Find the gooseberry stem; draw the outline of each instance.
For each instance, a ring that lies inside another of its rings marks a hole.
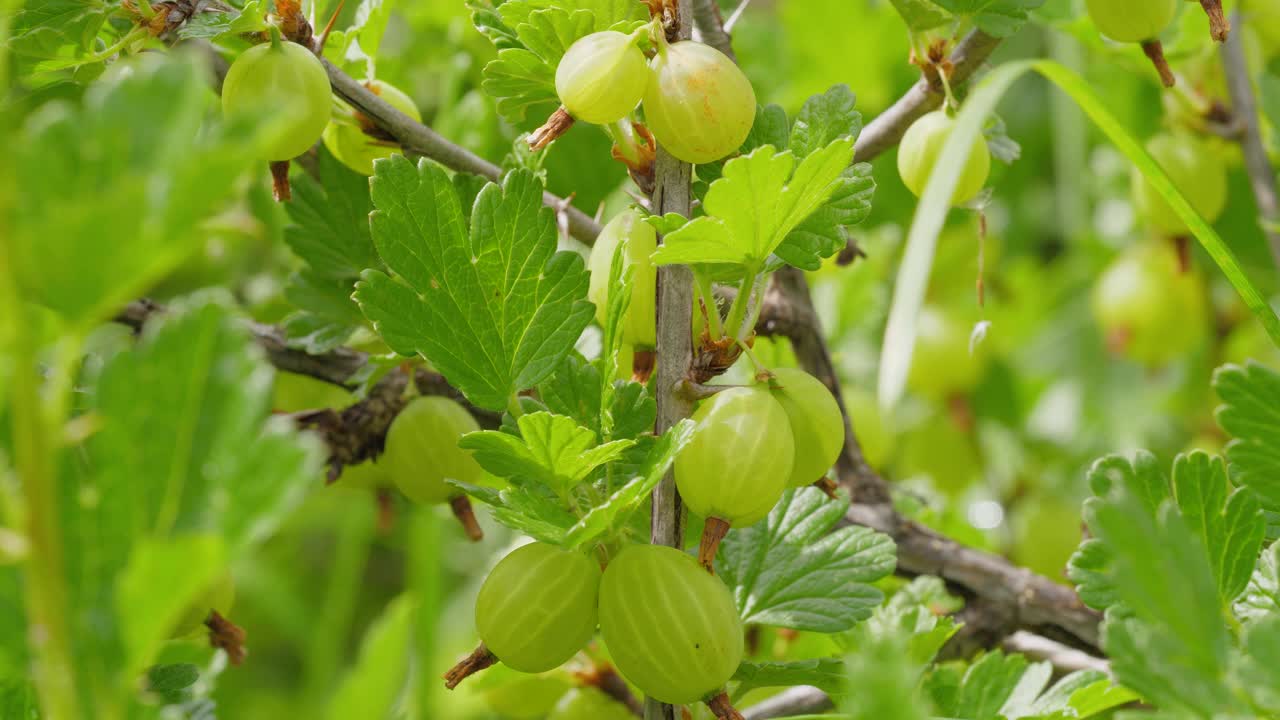
[[[468,677],[498,663],[498,658],[491,653],[482,642],[472,653],[455,665],[442,676],[445,680],[446,689],[452,690],[461,682]]]
[[[1142,49],[1158,71],[1163,85],[1167,88],[1175,87],[1176,79],[1164,55],[1162,42],[1158,39],[1151,39],[1141,43]]]
[[[276,50],[282,49],[282,39],[279,27],[273,24],[268,27],[269,29],[271,47]]]
[[[1230,23],[1224,15],[1222,4],[1221,0],[1200,0],[1200,4],[1208,16],[1210,21],[1211,35],[1215,41],[1222,43],[1227,40],[1231,29]]]
[[[483,541],[484,533],[475,516],[474,511],[469,499],[466,495],[459,495],[449,499],[450,507],[454,516],[458,519],[469,539],[475,542]]]
[[[738,293],[733,302],[725,322],[725,333],[734,340],[738,340],[742,332],[743,321],[754,290],[757,277],[757,271],[755,267],[748,267],[746,276],[740,285]]]
[[[708,517],[705,522],[703,533],[701,537],[699,551],[699,564],[709,573],[714,575],[714,560],[721,542],[727,534],[731,526],[726,520],[716,517]]]
[[[743,720],[743,716],[734,708],[727,694],[723,691],[714,697],[707,700],[706,704],[713,714],[718,720]]]
[[[708,330],[711,337],[716,339],[724,337],[724,330],[716,303],[711,280],[704,272],[694,271],[695,288],[698,293],[700,302],[705,310],[706,319],[708,324]]]

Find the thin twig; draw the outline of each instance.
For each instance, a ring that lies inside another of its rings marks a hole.
[[[691,309],[693,305],[693,281],[689,268],[675,265],[660,268],[658,272],[656,307],[656,363],[655,374],[657,410],[655,432],[660,434],[692,413],[693,403],[679,390],[692,365]],[[651,208],[658,215],[674,212],[689,217],[692,201],[691,184],[692,166],[678,160],[659,147],[655,161],[655,182]],[[651,543],[682,548],[684,536],[682,502],[675,484],[674,473],[670,469],[653,492],[651,504]],[[674,15],[675,28],[667,27],[668,34],[674,29],[679,39],[686,40],[691,37],[693,23],[690,2],[677,2]],[[646,697],[645,720],[679,720],[680,710],[675,706]]]
[[[809,686],[797,686],[788,689],[770,698],[743,710],[742,714],[745,720],[766,720],[812,714],[821,713],[833,708],[834,704],[829,695],[817,687]]]
[[[1234,118],[1241,131],[1239,138],[1255,198],[1258,206],[1260,223],[1267,238],[1274,262],[1280,269],[1280,193],[1277,189],[1276,173],[1270,162],[1259,126],[1259,109],[1251,79],[1243,46],[1245,33],[1241,32],[1245,21],[1238,9],[1233,13],[1232,24],[1237,30],[1231,34],[1221,48],[1221,55],[1231,100]]]
[[[737,61],[732,45],[731,38],[726,28],[716,0],[693,0],[693,13],[694,21],[702,42],[719,50],[731,59]]]
[[[1059,673],[1068,673],[1085,670],[1099,671],[1111,676],[1111,664],[1105,660],[1041,636],[1025,631],[1018,631],[1004,639],[1003,646],[1006,651],[1020,653],[1034,660],[1050,662]]]
[[[922,78],[896,102],[866,126],[858,137],[855,148],[855,162],[866,162],[898,143],[910,125],[922,116],[942,106],[944,95],[942,84],[933,84],[927,79]],[[999,39],[975,29],[959,43],[949,59],[952,69],[949,82],[954,86],[966,80],[981,66],[1000,43]]]

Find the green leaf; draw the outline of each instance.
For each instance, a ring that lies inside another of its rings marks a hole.
[[[905,647],[906,638],[896,635],[874,636],[872,642],[846,658],[848,673],[847,687],[851,689],[840,706],[849,720],[924,720],[930,716],[928,702],[918,693],[919,671],[908,659]]]
[[[807,685],[817,687],[832,695],[841,695],[845,693],[846,670],[844,662],[837,658],[817,658],[782,662],[757,662],[746,661],[739,665],[731,680],[739,684],[734,688],[734,695],[740,697],[753,689]]]
[[[1244,634],[1242,651],[1238,658],[1239,672],[1238,683],[1250,696],[1255,704],[1273,714],[1280,713],[1280,616],[1273,615],[1250,626]]]
[[[571,352],[564,358],[555,372],[538,387],[540,399],[551,412],[571,418],[579,425],[595,433],[600,432],[601,390],[600,373],[594,365],[586,361],[576,352]]]
[[[130,556],[115,588],[115,608],[120,621],[128,675],[140,674],[168,639],[171,628],[193,601],[216,582],[219,574],[224,571],[226,559],[224,546],[220,537],[212,534],[191,534],[160,539],[142,539],[134,544]],[[157,588],[164,588],[164,592],[157,592]]]
[[[1223,460],[1200,452],[1181,455],[1175,460],[1172,482],[1166,479],[1153,455],[1140,451],[1131,462],[1117,455],[1101,460],[1090,470],[1089,481],[1098,496],[1086,502],[1086,518],[1107,500],[1107,496],[1119,487],[1139,501],[1148,520],[1155,518],[1169,500],[1198,544],[1207,554],[1223,610],[1228,609],[1249,581],[1265,532],[1265,520],[1259,507],[1247,491],[1231,490]],[[1069,576],[1080,585],[1081,598],[1093,607],[1104,609],[1118,599],[1114,585],[1112,558],[1116,548],[1087,539],[1069,565]]]
[[[946,687],[945,692],[938,692],[927,679],[925,686],[930,689],[936,709],[943,716],[973,720],[996,720],[1007,703],[1015,700],[1015,691],[1022,697],[1035,697],[1047,686],[1053,668],[1047,663],[1029,664],[1022,655],[1005,655],[999,650],[986,654],[969,666],[957,687]]]
[[[790,133],[790,142],[777,147],[786,147],[798,158],[802,159],[843,137],[857,138],[862,128],[862,116],[856,109],[856,97],[848,85],[840,84],[832,87],[825,94],[815,95],[807,99],[796,117]]]
[[[1217,423],[1235,439],[1228,445],[1227,452],[1232,480],[1251,490],[1266,511],[1280,512],[1280,374],[1259,363],[1251,361],[1244,366],[1226,365],[1214,373],[1213,386],[1223,403],[1216,411]]]
[[[581,10],[570,13],[563,8],[553,7],[530,13],[526,19],[515,27],[517,38],[524,46],[553,68],[557,65],[567,49],[577,40],[592,32],[595,22],[595,15],[589,11]]]
[[[177,664],[158,665],[148,669],[146,675],[146,692],[156,695],[164,704],[175,704],[189,700],[192,694],[191,689],[199,679],[199,670],[196,665],[189,663],[175,663]]]
[[[197,13],[177,28],[177,35],[184,39],[212,39],[224,36],[262,32],[267,31],[266,14],[260,0],[248,0],[242,10],[231,9],[224,11],[211,12],[207,11]]]
[[[483,72],[482,90],[495,99],[498,112],[507,120],[514,123],[521,123],[527,119],[536,120],[547,116],[556,109],[559,103],[554,87],[554,68],[535,54],[523,48],[507,48],[499,51],[498,57],[485,65]]]
[[[846,245],[847,229],[862,222],[871,212],[872,200],[876,187],[871,165],[864,163],[857,163],[845,169],[837,181],[829,199],[787,235],[786,239],[775,251],[777,257],[789,264],[806,270],[815,271],[821,268],[821,260],[843,250]]]
[[[446,479],[448,484],[458,488],[471,497],[491,506],[494,519],[506,526],[540,541],[555,544],[564,543],[567,530],[577,522],[577,518],[563,508],[560,499],[554,496],[546,485],[521,485],[500,491]]]
[[[220,303],[205,301],[187,305],[179,302],[147,325],[137,346],[110,359],[87,394],[90,413],[99,429],[83,446],[70,449],[62,464],[58,492],[72,634],[79,679],[104,689],[95,708],[100,717],[135,690],[137,673],[150,664],[169,617],[214,574],[272,533],[320,474],[322,451],[315,436],[299,434],[288,420],[269,416],[273,370],[244,328]]]
[[[650,449],[642,465],[626,484],[616,491],[603,503],[594,507],[565,534],[565,544],[569,547],[582,547],[608,532],[625,525],[627,518],[644,503],[670,467],[676,456],[691,439],[695,425],[691,420],[685,418],[667,430]]]
[[[916,32],[925,31],[944,26],[952,21],[951,14],[939,7],[937,3],[932,0],[889,0],[893,6],[902,17],[911,31]]]
[[[852,158],[853,138],[841,138],[803,159],[797,167],[794,154],[766,146],[725,163],[723,177],[710,185],[704,204],[707,215],[695,219],[668,235],[653,256],[654,264],[727,264],[748,269],[759,269],[793,229],[830,198]]]
[[[1280,542],[1276,542],[1263,552],[1251,577],[1244,593],[1234,606],[1236,616],[1246,623],[1256,622],[1268,617],[1280,617]]]
[[[1014,82],[1030,71],[1036,71],[1069,95],[1154,187],[1189,228],[1275,342],[1280,346],[1280,318],[1245,274],[1235,256],[1208,222],[1199,216],[1138,141],[1131,136],[1080,76],[1055,62],[1039,60],[1008,63],[989,73],[967,98],[919,202],[908,236],[904,258],[899,268],[879,363],[878,395],[881,407],[892,408],[901,398],[910,368],[916,320],[922,307],[936,247],[965,158],[982,131],[987,118]]]
[[[232,131],[207,116],[214,106],[206,85],[207,69],[193,58],[178,52],[162,62],[138,64],[133,73],[121,73],[88,87],[81,108],[57,101],[43,106],[28,122],[12,152],[18,182],[10,249],[18,281],[28,296],[60,313],[74,329],[85,331],[140,295],[205,242],[199,224],[222,208],[235,186],[234,180],[254,163],[253,146],[243,132]]]
[[[945,643],[960,629],[960,625],[950,613],[958,610],[963,602],[947,593],[944,582],[936,576],[920,576],[892,595],[889,600],[876,608],[871,617],[848,633],[835,638],[845,648],[858,648],[874,645],[878,638],[897,637],[904,643],[907,658],[921,670],[932,662]]]
[[[326,716],[332,720],[344,720],[348,718],[389,718],[394,716],[404,689],[409,679],[412,640],[411,623],[414,613],[413,597],[407,594],[392,600],[366,632],[361,642],[358,658],[339,683],[333,696],[327,703]]]
[[[611,435],[614,438],[634,438],[653,431],[657,412],[656,401],[645,386],[638,382],[613,382],[614,391],[613,402],[608,412],[614,423]]]
[[[444,170],[424,159],[416,166],[400,155],[377,164],[371,187],[375,208],[371,218],[374,241],[393,277],[376,270],[366,270],[357,286],[355,298],[382,338],[399,354],[422,354],[477,407],[503,410],[512,396],[545,380],[569,352],[593,315],[593,306],[585,299],[589,276],[578,253],[558,252],[553,213],[542,204],[542,187],[531,173],[519,170],[508,175],[502,185],[488,184],[476,198],[468,233],[456,192]]]
[[[788,490],[766,519],[752,526],[731,531],[721,545],[717,566],[718,572],[733,591],[744,622],[820,632],[840,632],[869,617],[884,595],[869,584],[893,572],[896,560],[894,542],[887,536],[859,526],[832,529],[844,515],[846,503],[828,498],[818,489]]]
[[[1002,38],[1014,35],[1030,18],[1029,12],[1044,4],[1044,0],[931,0],[936,4],[959,16],[970,18],[978,28],[990,35]]]
[[[512,27],[529,21],[530,16],[539,10],[550,8],[559,8],[569,12],[586,11],[592,15],[594,23],[591,27],[590,32],[607,30],[622,22],[640,22],[648,20],[649,16],[646,7],[641,0],[508,0],[500,5],[499,9],[503,22]]]
[[[537,412],[520,416],[517,420],[520,438],[500,431],[480,431],[463,436],[458,446],[473,452],[476,460],[486,470],[498,476],[542,483],[563,497],[573,488],[582,482],[598,467],[619,457],[634,441],[621,439],[598,445],[596,433],[577,424],[572,418],[545,412]]]
[[[1138,699],[1137,694],[1112,682],[1103,672],[1091,670],[1073,672],[1063,677],[1036,698],[1022,698],[1016,691],[1014,697],[1020,699],[1016,707],[1007,702],[1002,714],[1010,720],[1023,717],[1046,718],[1085,718],[1095,716],[1113,708],[1128,704]]]

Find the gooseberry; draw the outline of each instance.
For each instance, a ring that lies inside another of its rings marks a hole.
[[[1206,319],[1205,300],[1198,276],[1181,268],[1176,252],[1166,243],[1138,245],[1125,252],[1104,271],[1093,288],[1091,306],[1094,316],[1112,350],[1144,365],[1155,367],[1163,365],[1194,349],[1204,339]]]
[[[453,399],[436,396],[414,398],[396,417],[387,433],[384,454],[379,460],[403,494],[418,503],[429,504],[442,503],[461,493],[445,483],[446,479],[472,484],[483,484],[486,474],[469,452],[458,447],[458,440],[462,435],[480,430],[479,425],[468,411]]]
[[[556,69],[555,84],[557,93],[566,110],[573,118],[596,124],[609,124],[625,118],[641,101],[649,81],[649,71],[645,57],[637,45],[639,35],[630,36],[616,31],[603,31],[589,34],[574,42],[565,53]]]
[[[329,120],[331,112],[331,89],[327,74],[320,60],[308,49],[297,43],[282,41],[274,31],[272,41],[247,49],[232,63],[223,82],[222,103],[224,114],[230,118],[261,117],[268,122],[262,141],[262,151],[266,160],[285,161],[302,154],[319,140]]]
[[[401,150],[369,135],[365,131],[368,120],[344,104],[352,115],[350,119],[343,121],[332,118],[323,132],[323,141],[326,147],[335,158],[354,171],[366,175],[373,175],[375,160],[389,157]],[[393,107],[416,121],[421,123],[421,114],[415,102],[407,94],[390,84],[379,80],[364,80],[364,86]]]
[[[773,379],[768,386],[773,396],[786,412],[794,442],[793,464],[788,484],[794,488],[810,485],[821,479],[836,461],[844,446],[845,439],[843,418],[839,405],[830,391],[821,381],[804,371],[794,368],[772,369]]]
[[[955,395],[969,392],[978,384],[986,370],[988,358],[982,343],[978,343],[970,353],[970,337],[972,326],[956,314],[939,307],[927,305],[921,309],[916,326],[916,340],[913,349],[907,385],[916,393],[930,400],[943,401]]]
[[[721,580],[703,571],[692,557],[669,546],[631,545],[614,558],[604,572],[600,590],[600,628],[605,643],[620,673],[647,695],[667,704],[691,704],[715,692],[733,675],[742,660],[744,646],[743,629],[732,595]]]
[[[655,229],[644,221],[639,212],[628,209],[615,217],[607,224],[597,238],[589,260],[590,277],[588,299],[595,304],[597,320],[603,325],[607,317],[610,288],[611,265],[618,245],[624,243],[623,259],[626,266],[633,268],[631,300],[622,323],[622,341],[628,345],[650,348],[655,345],[656,307],[656,269],[649,258],[657,248],[657,238]]]
[[[1186,134],[1159,134],[1146,143],[1148,151],[1200,216],[1211,224],[1223,214],[1228,198],[1228,172],[1222,152]],[[1136,167],[1132,175],[1132,186],[1134,202],[1140,214],[1160,231],[1172,235],[1182,235],[1190,232],[1188,227]]]
[[[1156,38],[1171,24],[1177,12],[1177,0],[1125,0],[1121,2],[1114,0],[1086,0],[1088,13],[1100,32],[1112,40],[1123,43],[1137,43]]]
[[[929,179],[933,173],[938,159],[955,125],[955,120],[944,111],[940,110],[926,114],[912,124],[903,136],[899,149],[898,160],[899,173],[905,185],[918,197],[922,195]],[[964,205],[977,196],[987,182],[990,170],[990,153],[984,138],[980,136],[974,140],[951,199],[952,206]]]
[[[749,81],[733,61],[716,49],[698,42],[683,41],[668,45],[660,42],[657,55],[651,62],[653,74],[644,95],[643,106],[646,124],[660,145],[676,158],[688,163],[705,163],[717,160],[739,149],[754,124],[756,105],[755,93]]]
[[[599,690],[589,687],[572,689],[563,696],[545,720],[635,720],[635,717],[625,705],[609,697]]]
[[[481,586],[475,605],[476,628],[487,650],[508,667],[525,673],[539,673],[553,669],[569,659],[591,640],[597,624],[597,599],[601,578],[599,566],[586,555],[543,543],[532,543],[513,550],[497,564]]]
[[[675,479],[685,503],[693,512],[707,518],[719,518],[735,528],[750,525],[765,517],[780,498],[792,474],[795,445],[787,412],[768,390],[756,386],[731,388],[717,393],[702,403],[692,416],[696,424],[694,436],[675,459]]]

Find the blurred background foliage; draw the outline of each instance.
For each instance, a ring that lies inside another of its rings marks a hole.
[[[1000,106],[1008,135],[1021,145],[1021,159],[995,166],[984,247],[975,212],[955,210],[941,239],[928,299],[933,310],[968,333],[977,321],[991,322],[970,382],[941,393],[913,381],[914,394],[889,417],[877,409],[873,392],[890,288],[916,201],[900,182],[893,151],[874,161],[877,188],[872,215],[854,238],[866,257],[846,267],[831,264],[810,278],[863,448],[872,464],[904,488],[902,504],[922,521],[1065,582],[1063,566],[1080,539],[1080,502],[1086,495],[1085,468],[1100,455],[1146,447],[1166,462],[1183,449],[1221,449],[1210,377],[1215,366],[1252,357],[1280,369],[1280,356],[1194,242],[1189,274],[1207,308],[1193,350],[1157,367],[1142,366],[1112,352],[1089,310],[1092,284],[1125,249],[1152,239],[1129,201],[1130,167],[1068,101],[1031,80]],[[437,508],[415,508],[399,496],[379,501],[340,482],[313,494],[264,550],[237,567],[236,622],[249,630],[250,664],[221,674],[217,694],[220,716],[229,718],[342,717],[333,695],[346,683],[374,681],[348,670],[370,628],[397,622],[395,597],[415,589],[418,616],[437,619],[414,629],[416,646],[435,650],[405,668],[404,653],[365,642],[366,652],[385,652],[374,675],[413,677],[418,716],[459,720],[542,718],[573,682],[564,670],[534,679],[495,669],[447,695],[436,677],[474,644],[472,601],[485,572],[518,538],[483,516],[487,539],[472,545]],[[883,111],[920,76],[908,60],[908,35],[890,3],[883,0],[754,0],[733,28],[734,46],[761,103],[778,103],[791,114],[811,95],[843,82],[855,90],[865,121]],[[412,95],[429,127],[490,161],[501,163],[538,119],[520,128],[501,120],[479,83],[493,46],[473,28],[463,2],[397,2],[377,59],[376,74]],[[1138,48],[1104,42],[1072,0],[1047,0],[1033,23],[998,49],[992,61],[1048,56],[1079,71],[1130,131],[1144,138],[1195,119],[1186,95],[1162,93]],[[281,293],[295,264],[282,239],[288,214],[272,201],[265,172],[210,229],[203,254],[166,279],[152,294],[160,300],[214,285],[230,287],[247,313],[262,321],[277,322],[290,310]],[[629,203],[632,189],[602,133],[584,125],[554,145],[542,161],[549,189],[606,218]],[[1217,227],[1266,296],[1276,296],[1277,280],[1236,145],[1214,140],[1212,148],[1230,163],[1230,202]],[[1194,3],[1181,3],[1181,23],[1166,36],[1166,52],[1191,91],[1222,98],[1220,67]],[[290,411],[352,402],[347,394],[303,377],[277,376],[275,410]],[[762,634],[758,658],[814,657],[838,650],[829,638]],[[27,107],[81,92],[84,85],[56,76],[28,87],[21,103]],[[90,349],[107,356],[131,340],[112,327],[96,334]],[[795,362],[784,342],[761,341],[761,358],[779,364]],[[176,644],[162,661],[201,657],[205,649]],[[1247,39],[1254,63],[1265,62],[1259,42]],[[985,286],[985,306],[977,304],[978,276]],[[337,28],[356,11],[348,2]]]

